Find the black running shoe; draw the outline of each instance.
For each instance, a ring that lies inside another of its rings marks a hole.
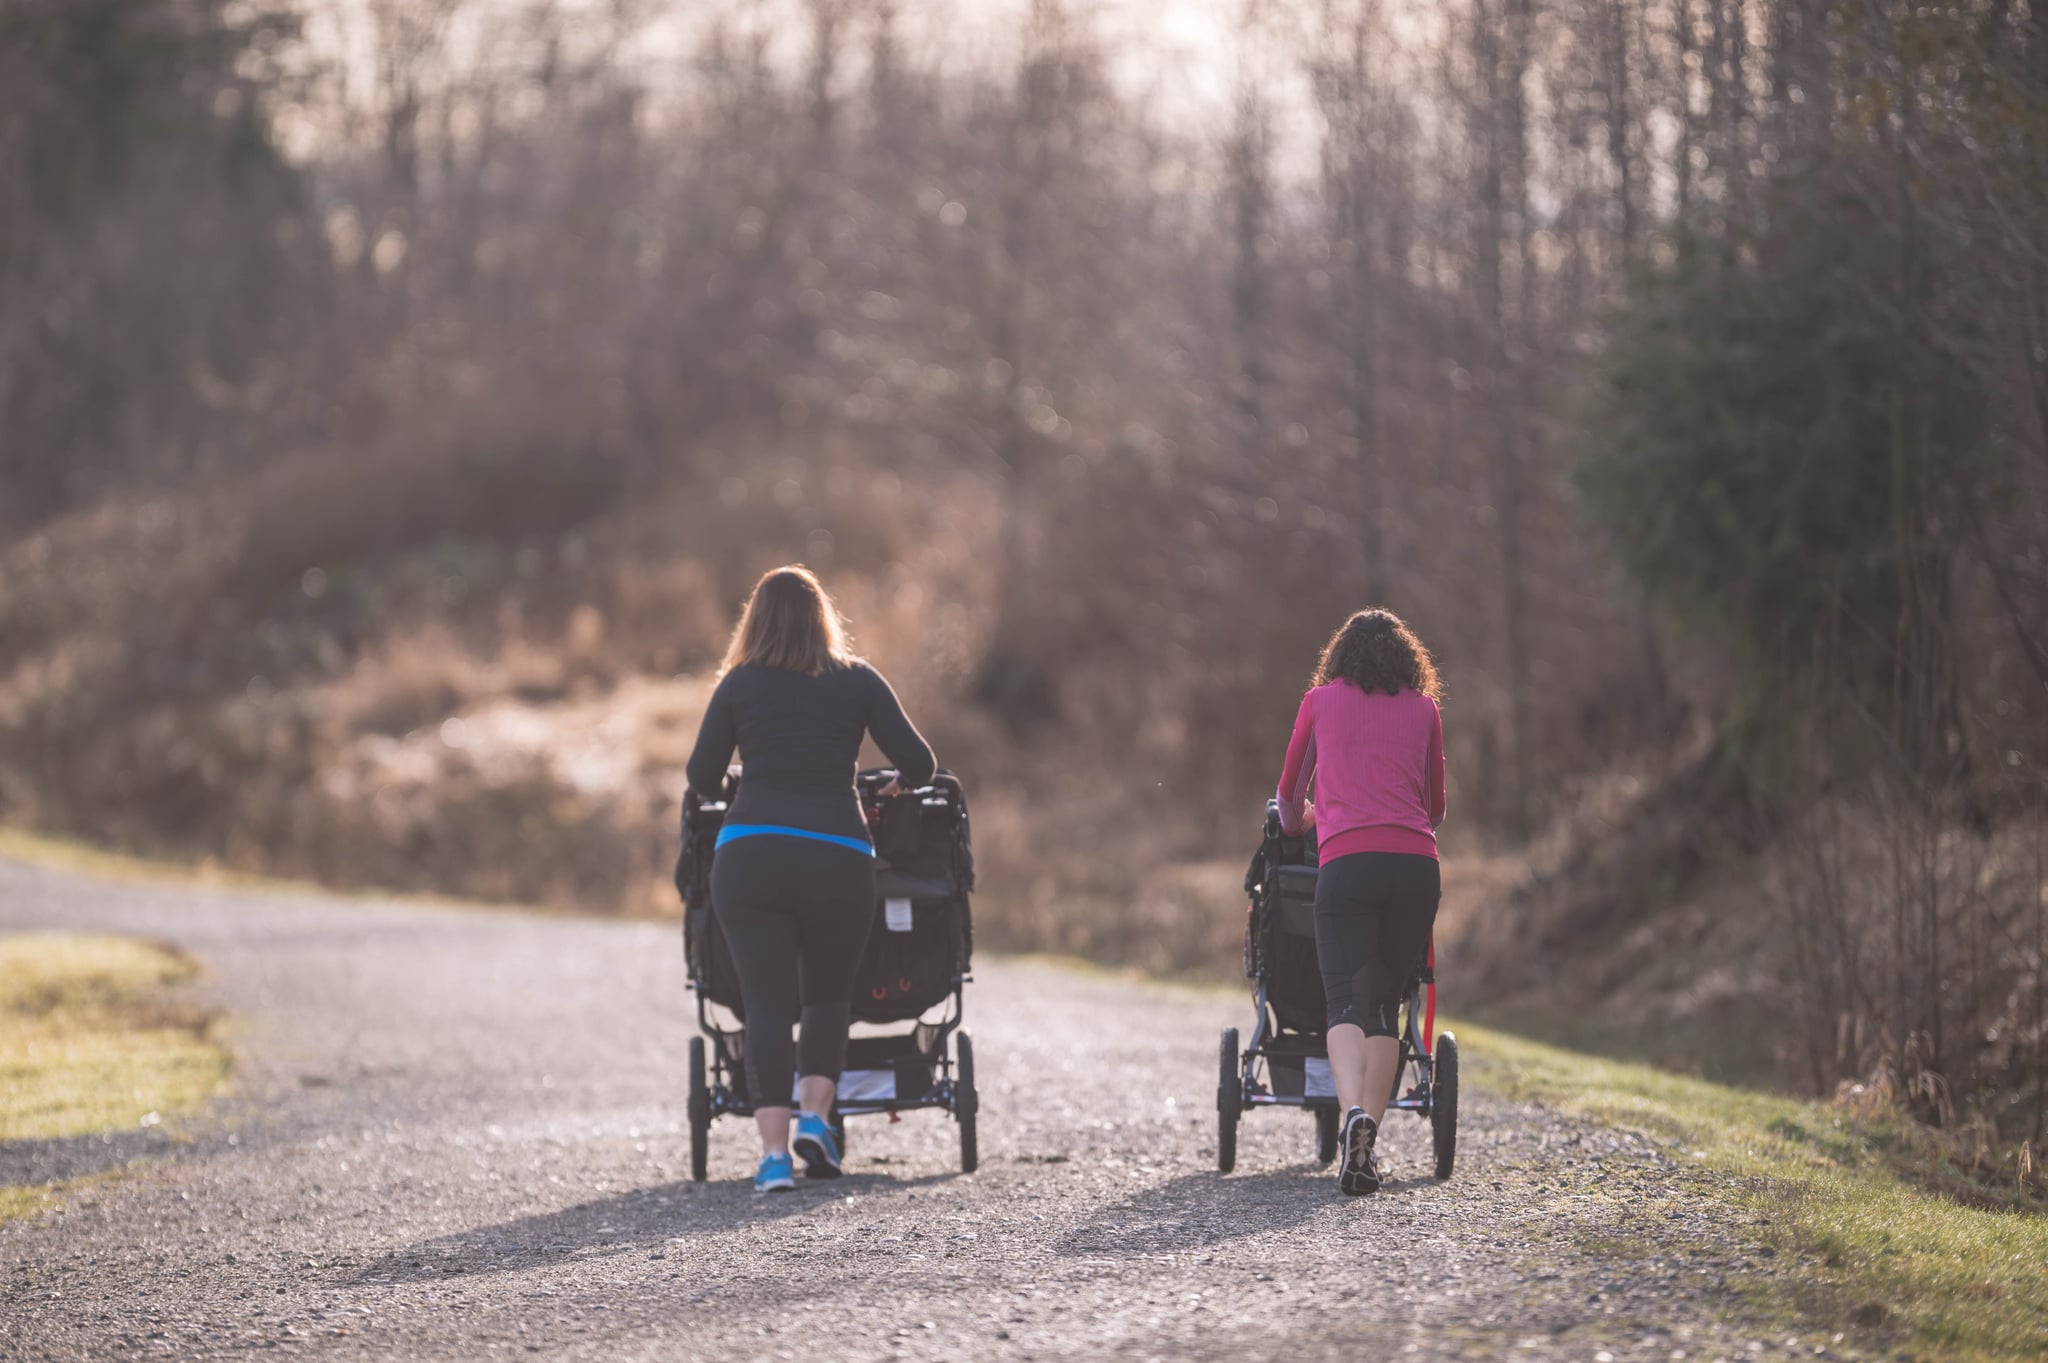
[[[1382,1170],[1375,1154],[1377,1123],[1361,1109],[1354,1107],[1347,1114],[1340,1138],[1341,1163],[1339,1173],[1340,1188],[1347,1194],[1360,1195],[1376,1192],[1381,1186]]]

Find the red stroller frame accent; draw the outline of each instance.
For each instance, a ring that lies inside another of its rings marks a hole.
[[[1427,945],[1425,962],[1426,994],[1426,1004],[1423,1025],[1423,1050],[1433,1051],[1436,1008],[1436,985],[1434,975],[1434,945],[1432,933]]]

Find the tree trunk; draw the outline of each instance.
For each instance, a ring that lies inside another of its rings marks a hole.
[[[1522,401],[1515,322],[1526,325],[1534,303],[1529,267],[1522,84],[1531,0],[1508,0],[1498,36],[1483,0],[1474,5],[1474,49],[1483,99],[1480,121],[1483,160],[1479,200],[1481,229],[1476,249],[1481,313],[1487,328],[1488,397],[1493,406],[1494,428],[1490,480],[1498,534],[1504,686],[1508,697],[1505,821],[1517,836],[1526,836],[1530,826],[1529,802],[1526,591],[1521,533],[1522,489]],[[1515,212],[1520,317],[1511,321],[1506,295],[1505,262],[1510,250],[1510,198]]]
[[[1234,264],[1231,291],[1233,334],[1237,361],[1233,395],[1243,473],[1256,478],[1268,472],[1264,403],[1267,370],[1265,354],[1266,271],[1262,256],[1271,199],[1268,111],[1253,79],[1241,83],[1229,155],[1229,190],[1232,206]]]

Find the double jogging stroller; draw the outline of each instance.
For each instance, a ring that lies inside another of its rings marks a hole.
[[[978,1163],[973,1053],[969,1036],[961,1030],[964,984],[971,979],[973,865],[968,815],[961,784],[943,771],[926,787],[885,801],[879,794],[896,773],[880,770],[859,773],[856,786],[875,841],[877,886],[874,922],[855,988],[852,1018],[856,1024],[911,1025],[905,1030],[851,1037],[831,1122],[845,1151],[847,1116],[943,1108],[958,1122],[962,1170],[971,1173]],[[676,883],[685,905],[684,940],[690,985],[696,994],[700,1035],[690,1040],[688,1109],[693,1180],[707,1178],[709,1125],[721,1115],[749,1115],[770,1096],[748,1093],[743,1055],[745,1018],[736,972],[711,907],[710,876],[716,838],[739,787],[740,773],[733,770],[717,793],[686,792]]]
[[[1292,837],[1283,832],[1276,802],[1268,801],[1262,841],[1244,880],[1250,903],[1245,946],[1245,974],[1254,981],[1255,1018],[1249,1043],[1241,1052],[1236,1027],[1222,1032],[1218,1094],[1218,1166],[1228,1174],[1235,1165],[1237,1126],[1244,1113],[1260,1106],[1307,1107],[1315,1116],[1318,1161],[1327,1165],[1337,1156],[1340,1114],[1326,1046],[1326,1003],[1316,953],[1314,906],[1319,870],[1314,832]],[[1431,1121],[1437,1178],[1450,1178],[1455,1158],[1458,1063],[1457,1042],[1452,1034],[1435,1035],[1434,945],[1416,965],[1405,990],[1398,1066],[1388,1108],[1413,1112]]]

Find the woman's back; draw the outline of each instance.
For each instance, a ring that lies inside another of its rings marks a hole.
[[[738,824],[778,824],[839,836],[865,838],[866,830],[854,784],[862,741],[868,731],[900,770],[906,786],[927,782],[935,770],[930,750],[910,724],[888,683],[866,663],[856,662],[814,673],[750,663],[731,669],[715,690],[686,773],[693,788],[715,792],[736,747],[746,773],[737,803],[727,817]]]
[[[1397,692],[1367,691],[1341,678],[1314,688],[1304,696],[1279,793],[1288,824],[1298,826],[1311,774],[1315,783],[1316,821],[1324,862],[1355,851],[1394,851],[1436,856],[1434,829],[1445,813],[1441,716],[1435,701],[1405,685]]]
[[[1431,823],[1428,759],[1433,738],[1442,732],[1436,703],[1406,687],[1395,695],[1365,691],[1342,679],[1314,690],[1319,767],[1318,798],[1319,818],[1333,818],[1332,826],[1405,825],[1427,829]]]

